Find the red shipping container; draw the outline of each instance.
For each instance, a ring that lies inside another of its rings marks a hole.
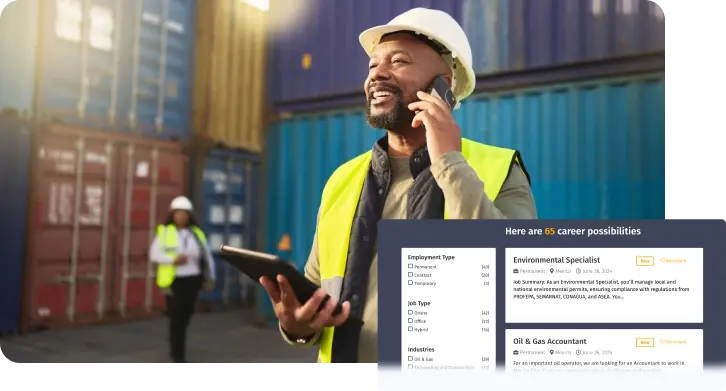
[[[164,220],[172,197],[186,193],[187,158],[178,143],[59,125],[50,125],[35,134],[32,168],[32,205],[27,254],[23,330],[120,320],[124,318],[135,318],[158,314],[163,309],[164,301],[154,282],[155,270],[148,260],[148,250],[155,226]]]

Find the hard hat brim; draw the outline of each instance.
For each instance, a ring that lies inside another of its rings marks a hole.
[[[359,36],[359,42],[368,56],[370,56],[375,48],[380,42],[381,37],[387,34],[402,31],[413,31],[436,41],[443,45],[451,50],[450,43],[445,41],[438,37],[435,33],[418,28],[414,28],[409,25],[404,25],[381,25],[370,28],[362,32]],[[476,80],[476,77],[471,66],[464,66],[467,80],[467,87],[461,91],[456,91],[457,99],[461,100],[469,96],[473,91]]]
[[[375,48],[378,44],[382,36],[391,33],[404,30],[409,31],[413,31],[412,26],[400,25],[380,25],[368,29],[362,32],[359,36],[359,41],[366,53],[370,56]]]

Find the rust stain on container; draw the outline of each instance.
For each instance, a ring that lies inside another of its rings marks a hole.
[[[157,315],[164,308],[164,298],[155,285],[155,270],[148,261],[148,250],[155,226],[163,221],[171,198],[185,193],[187,160],[178,143],[59,125],[52,125],[35,135],[33,150],[32,190],[23,318],[23,331],[60,327],[78,324],[99,323]]]
[[[196,134],[223,144],[228,147],[244,149],[255,152],[261,152],[264,140],[263,104],[265,100],[265,76],[266,46],[265,13],[242,2],[236,1],[201,1],[198,6],[198,17],[194,99],[194,130]]]

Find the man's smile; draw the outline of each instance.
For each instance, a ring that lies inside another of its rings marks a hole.
[[[390,87],[385,85],[380,84],[376,84],[369,89],[369,100],[371,105],[374,106],[382,105],[386,103],[395,99],[397,93],[396,89]]]

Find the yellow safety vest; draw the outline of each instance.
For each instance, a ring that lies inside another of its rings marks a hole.
[[[156,232],[162,246],[165,254],[172,258],[176,258],[178,254],[178,232],[175,225],[172,224],[168,225],[158,225]],[[159,288],[164,289],[169,288],[172,284],[175,278],[176,272],[176,266],[172,264],[159,264],[157,271],[156,281]],[[202,242],[202,244],[206,245],[206,237],[201,229],[193,225],[190,229]]]
[[[352,224],[363,186],[370,165],[372,152],[369,151],[341,165],[331,176],[323,190],[318,228],[318,244],[321,284],[328,293],[340,295],[346,267]],[[508,176],[513,160],[517,158],[516,151],[479,143],[466,139],[462,139],[462,155],[485,184],[485,191],[490,200],[495,200]],[[334,328],[330,327],[324,330],[320,342],[318,362],[331,363]],[[444,218],[448,220],[448,214],[444,210]]]

